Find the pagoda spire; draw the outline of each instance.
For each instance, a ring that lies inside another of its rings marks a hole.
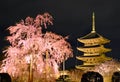
[[[95,29],[95,15],[93,11],[92,18],[92,32],[91,30],[92,33],[96,32]]]
[[[105,53],[109,52],[112,50],[108,48],[105,48],[105,46],[103,46],[111,41],[107,39],[102,36],[96,32],[95,27],[95,15],[93,11],[92,16],[92,25],[91,32],[88,34],[80,38],[78,38],[78,41],[84,44],[82,45],[84,46],[78,47],[77,46],[77,50],[82,52],[82,55],[80,55],[76,56],[76,59],[81,61],[84,63],[81,65],[76,65],[76,68],[79,69],[86,70],[84,71],[90,70],[94,70],[94,68],[95,66],[100,64],[108,60],[111,60],[112,58],[106,56]]]

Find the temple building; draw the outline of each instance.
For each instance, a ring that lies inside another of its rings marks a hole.
[[[78,41],[84,44],[84,46],[82,47],[77,47],[77,50],[83,53],[83,55],[76,56],[76,59],[84,62],[83,63],[82,65],[76,65],[77,70],[78,69],[85,70],[92,70],[94,66],[99,64],[102,63],[107,60],[111,60],[112,58],[106,56],[105,54],[106,52],[110,52],[112,50],[108,48],[105,48],[105,46],[103,46],[111,41],[108,39],[107,39],[96,32],[95,27],[95,16],[93,12],[92,19],[92,29],[90,33],[82,37],[77,39]]]

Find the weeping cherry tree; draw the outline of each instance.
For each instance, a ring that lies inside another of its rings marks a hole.
[[[37,18],[28,17],[24,20],[22,20],[15,25],[13,26],[8,27],[8,29],[10,33],[10,35],[6,37],[10,44],[3,52],[4,53],[6,58],[2,61],[2,64],[0,68],[0,72],[8,73],[12,78],[18,82],[38,82],[40,81],[47,82],[47,80],[44,81],[43,79],[54,80],[50,78],[57,78],[55,77],[59,75],[59,67],[60,63],[72,56],[72,49],[70,44],[66,41],[67,37],[64,37],[60,35],[50,32],[42,32],[43,26],[46,30],[47,29],[47,25],[51,25],[53,24],[52,20],[53,20],[52,16],[48,13],[43,13],[45,14],[40,14],[35,17]],[[51,82],[53,82],[52,80]]]

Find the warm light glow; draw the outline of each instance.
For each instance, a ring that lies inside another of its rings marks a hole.
[[[118,67],[119,69],[120,67],[120,62],[119,62],[115,60],[109,60],[111,61],[107,61],[103,63],[102,63],[99,65],[95,66],[95,70],[93,71],[99,72],[101,75],[106,76],[112,75],[115,71],[119,71]]]
[[[72,56],[72,51],[71,46],[66,40],[66,38],[51,32],[47,32],[43,33],[42,31],[42,27],[43,25],[46,29],[47,28],[47,24],[52,24],[52,16],[47,13],[46,13],[42,15],[39,15],[34,19],[30,17],[28,17],[24,20],[26,21],[22,20],[19,24],[18,22],[15,26],[11,26],[7,29],[10,31],[10,36],[7,36],[7,39],[10,43],[11,44],[5,51],[6,58],[4,59],[0,69],[0,72],[6,72],[10,74],[13,78],[19,78],[23,80],[24,79],[24,82],[25,82],[25,80],[29,80],[27,78],[29,74],[29,69],[31,58],[30,59],[30,54],[32,54],[32,67],[34,80],[37,79],[37,80],[41,78],[48,77],[54,77],[50,74],[57,75],[59,74],[58,68],[59,70],[59,64],[68,58]],[[48,58],[46,58],[46,50],[48,50]],[[45,70],[48,69],[50,70]],[[47,64],[46,62],[47,60]],[[46,67],[47,65],[47,69]]]

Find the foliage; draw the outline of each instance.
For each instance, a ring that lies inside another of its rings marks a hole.
[[[108,76],[111,75],[116,71],[120,71],[120,62],[114,59],[110,60],[100,64],[100,65],[95,66],[94,72],[95,71],[99,73],[104,76]]]
[[[15,79],[21,78],[23,80],[28,80],[24,77],[28,77],[29,73],[29,71],[31,60],[31,56],[32,58],[32,63],[33,77],[36,78],[36,77],[40,78],[41,75],[47,77],[47,78],[52,77],[59,74],[58,68],[59,70],[59,64],[63,61],[67,59],[72,56],[72,52],[71,45],[65,40],[68,38],[56,34],[51,32],[47,32],[43,33],[42,31],[43,27],[47,28],[47,25],[51,25],[53,24],[52,21],[53,19],[51,15],[47,13],[45,13],[41,15],[37,15],[37,16],[35,19],[30,17],[27,17],[24,22],[24,20],[22,20],[14,26],[10,26],[8,29],[10,32],[10,36],[7,36],[7,40],[10,42],[10,46],[4,51],[6,57],[7,58],[3,60],[2,63],[1,67],[0,72],[6,72],[8,73]]]
[[[81,81],[81,77],[84,72],[83,70],[73,69],[69,71],[69,75],[72,81],[75,82],[80,82]]]

